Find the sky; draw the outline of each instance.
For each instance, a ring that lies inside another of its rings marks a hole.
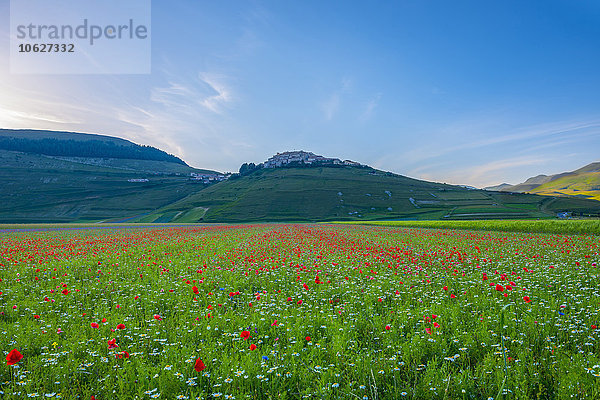
[[[517,184],[532,176],[570,171],[600,159],[600,2],[580,0],[512,1],[440,1],[416,0],[378,1],[244,1],[152,0],[151,73],[136,75],[22,75],[9,73],[9,0],[0,0],[0,128],[64,130],[111,135],[154,146],[181,157],[193,167],[235,172],[243,162],[262,162],[279,151],[304,150],[327,156],[354,160],[377,168],[420,179],[481,187],[503,183]]]

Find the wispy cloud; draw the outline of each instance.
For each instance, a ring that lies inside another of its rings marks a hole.
[[[477,187],[484,187],[505,182],[507,176],[514,176],[515,172],[524,167],[547,164],[553,160],[549,158],[539,157],[514,157],[491,161],[486,163],[473,165],[468,167],[464,167],[444,170],[441,165],[431,166],[431,169],[423,168],[411,171],[410,175],[421,179],[445,182],[455,184],[468,184]],[[515,184],[520,182],[511,182]]]
[[[320,104],[320,108],[323,113],[324,118],[328,121],[333,119],[340,109],[342,98],[345,95],[351,92],[353,87],[354,83],[352,79],[348,77],[343,77],[340,82],[337,89],[334,90],[325,101]]]
[[[364,122],[368,121],[372,117],[375,110],[378,105],[382,95],[381,93],[377,93],[376,95],[367,101],[362,112],[359,117],[359,121]]]
[[[468,123],[445,127],[436,132],[431,133],[432,138],[440,138],[437,146],[424,146],[413,148],[404,155],[408,163],[419,163],[450,154],[459,154],[463,152],[486,148],[490,149],[502,145],[510,145],[516,149],[523,146],[525,142],[537,140],[532,146],[552,145],[549,143],[570,140],[576,140],[583,137],[600,135],[600,120],[594,120],[580,121],[561,121],[557,122],[510,129],[504,129],[494,126],[498,121],[492,120],[488,123],[482,122],[474,124]],[[461,143],[455,144],[457,138],[463,138]]]
[[[323,111],[325,119],[329,121],[333,119],[334,115],[336,114],[339,109],[340,103],[340,95],[337,93],[333,93],[321,106],[322,111]]]

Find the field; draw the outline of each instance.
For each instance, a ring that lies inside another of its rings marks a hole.
[[[600,219],[585,219],[583,220],[489,220],[467,221],[365,221],[358,224],[364,224],[381,226],[396,227],[430,228],[439,229],[460,229],[511,232],[536,233],[573,234],[577,235],[586,234],[600,235]],[[357,224],[356,222],[338,222],[344,224]]]
[[[247,225],[193,227],[53,230],[38,232],[5,232],[0,234],[0,349],[8,360],[0,366],[0,398],[122,399],[265,399],[269,398],[360,399],[527,399],[600,398],[600,277],[598,272],[600,236],[584,235],[517,233],[348,225]]]

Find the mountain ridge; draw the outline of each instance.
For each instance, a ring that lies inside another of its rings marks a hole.
[[[600,200],[600,162],[593,162],[573,171],[559,173],[552,175],[539,175],[529,178],[525,181],[519,184],[500,189],[501,191],[510,192],[528,193],[553,196],[568,196]]]

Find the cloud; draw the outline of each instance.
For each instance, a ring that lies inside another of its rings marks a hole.
[[[377,107],[381,98],[382,94],[378,93],[372,98],[367,101],[364,107],[363,111],[359,117],[359,121],[361,122],[365,122],[369,120],[372,116],[376,107]]]
[[[545,165],[554,159],[539,157],[514,157],[510,158],[502,159],[455,169],[444,169],[442,164],[428,166],[419,168],[412,170],[410,175],[422,179],[455,184],[468,184],[477,187],[485,187],[507,181],[507,177],[514,176],[519,173],[523,167],[537,165]]]
[[[528,148],[551,146],[554,141],[557,146],[560,142],[580,140],[585,137],[600,135],[600,121],[596,120],[570,121],[560,121],[556,122],[509,129],[498,127],[499,119],[489,119],[491,120],[460,123],[440,128],[434,131],[430,131],[429,136],[439,144],[433,147],[429,145],[413,148],[403,156],[408,163],[419,163],[451,154],[455,155],[465,151],[489,149],[494,149],[501,145],[510,146],[514,148],[524,148],[523,143],[529,143]],[[458,137],[463,139],[462,143],[455,143]],[[449,145],[444,145],[448,137]]]
[[[340,82],[337,89],[323,102],[320,105],[321,111],[323,112],[324,118],[328,121],[333,119],[340,109],[341,101],[343,96],[348,94],[352,91],[354,83],[352,79],[348,77],[343,77]]]
[[[337,93],[333,93],[328,100],[324,102],[321,106],[324,116],[327,121],[332,120],[332,119],[339,109],[340,103],[340,95]]]

